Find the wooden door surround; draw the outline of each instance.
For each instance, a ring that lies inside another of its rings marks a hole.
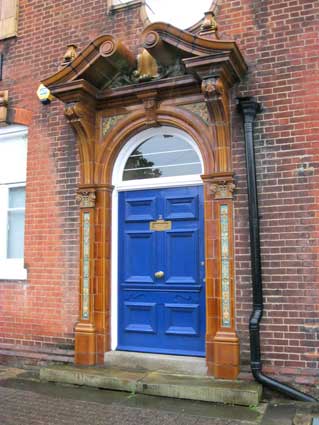
[[[67,63],[55,74],[43,81],[55,97],[65,103],[65,115],[75,130],[79,147],[81,174],[77,196],[80,206],[80,218],[81,262],[79,282],[79,320],[75,327],[75,363],[81,365],[103,364],[105,351],[110,350],[111,245],[112,171],[117,155],[130,137],[147,128],[165,125],[179,128],[188,133],[198,145],[204,162],[204,195],[206,278],[206,356],[209,374],[219,378],[235,379],[239,372],[239,341],[236,335],[234,301],[233,197],[234,185],[230,144],[230,122],[229,97],[232,86],[241,80],[246,71],[246,64],[235,42],[217,40],[213,38],[196,36],[161,23],[154,23],[147,27],[141,35],[142,52],[137,57],[119,40],[109,35],[100,36],[71,61]]]

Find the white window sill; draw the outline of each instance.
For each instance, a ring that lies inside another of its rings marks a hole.
[[[0,260],[0,280],[26,280],[27,278],[27,269],[24,268],[24,263],[23,259],[6,259],[4,260]]]

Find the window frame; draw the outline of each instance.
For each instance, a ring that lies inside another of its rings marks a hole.
[[[26,188],[26,177],[22,181],[21,176],[14,181],[4,181],[0,182],[0,280],[27,280],[27,271],[24,266],[24,258],[7,258],[8,246],[8,224],[9,202],[9,192],[10,188],[18,187],[22,187]],[[23,126],[19,126],[11,125],[0,130],[0,140],[7,141],[18,139],[18,140],[27,137],[27,128]],[[24,211],[26,211],[26,204],[24,207]],[[27,141],[26,143],[26,150],[27,148]]]
[[[19,0],[13,0],[13,2],[11,6],[11,14],[8,16],[3,16],[2,4],[0,4],[0,32],[0,40],[4,40],[9,38],[16,37],[18,33],[19,6]],[[11,20],[9,23],[9,26],[7,22]],[[2,1],[4,0],[0,0],[0,3]]]
[[[170,187],[189,184],[190,185],[202,184],[201,174],[204,172],[204,167],[202,155],[195,141],[184,131],[170,126],[160,126],[162,127],[151,128],[141,131],[131,138],[128,143],[124,146],[119,154],[114,166],[112,176],[112,184],[119,190],[134,190],[142,186],[145,188],[166,187]],[[196,174],[168,177],[161,177],[144,179],[128,180],[123,180],[123,174],[126,163],[131,154],[145,139],[155,136],[158,136],[167,134],[179,137],[189,144],[197,154],[201,164],[201,173]]]

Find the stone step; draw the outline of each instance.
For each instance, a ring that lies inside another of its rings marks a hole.
[[[146,353],[119,351],[111,351],[105,353],[105,366],[108,367],[124,368],[155,371],[161,371],[175,374],[207,376],[207,372],[206,359],[201,357],[181,356],[167,355]]]
[[[40,379],[43,381],[55,382],[67,384],[80,385],[112,390],[117,390],[156,396],[195,400],[245,406],[258,405],[262,392],[262,388],[259,384],[240,381],[236,381],[216,380],[211,377],[194,376],[159,372],[143,371],[114,368],[87,368],[71,366],[51,366],[40,369]]]

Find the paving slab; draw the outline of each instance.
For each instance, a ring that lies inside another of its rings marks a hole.
[[[4,379],[14,378],[20,375],[25,374],[25,370],[24,369],[16,368],[12,367],[0,366],[0,380],[6,380]]]
[[[293,425],[293,419],[296,413],[296,407],[292,404],[282,405],[276,404],[272,405],[268,405],[268,406],[262,421],[261,425]]]
[[[311,414],[303,413],[298,413],[294,416],[293,421],[293,425],[314,425],[314,422],[313,417]]]
[[[92,403],[102,404],[107,409],[112,409],[113,405],[120,405],[124,408],[120,411],[128,411],[132,412],[132,423],[134,423],[135,411],[153,411],[156,417],[159,412],[164,415],[168,414],[172,419],[174,414],[174,422],[168,421],[170,425],[175,424],[175,420],[184,420],[183,425],[193,423],[197,425],[203,421],[208,424],[229,424],[252,425],[259,424],[264,412],[266,405],[262,404],[257,408],[252,408],[241,406],[233,406],[195,401],[157,397],[140,394],[135,394],[124,392],[108,390],[103,390],[90,387],[69,385],[64,385],[53,383],[37,382],[33,380],[18,378],[0,382],[0,388],[16,391],[13,393],[7,392],[10,396],[10,403],[12,400],[12,394],[16,394],[18,399],[15,410],[19,410],[20,406],[20,401],[24,399],[24,393],[33,393],[46,398],[47,407],[50,409],[50,405],[56,405],[56,401],[61,399],[71,408],[73,401],[81,402],[85,405]],[[1,406],[8,412],[10,406]],[[2,393],[3,399],[5,403],[5,393]],[[0,404],[1,402],[1,391],[0,393]],[[19,421],[17,425],[22,425]],[[0,421],[1,425],[5,424]],[[32,406],[36,409],[36,405]]]
[[[117,425],[130,425],[134,424],[143,425],[251,425],[252,422],[243,421],[235,419],[225,419],[190,415],[180,412],[170,412],[163,410],[144,408],[129,407],[125,405],[113,403],[100,403],[75,399],[68,399],[64,398],[64,390],[60,387],[61,392],[60,397],[52,397],[47,395],[34,393],[33,391],[23,391],[12,388],[5,388],[0,386],[0,421],[1,425],[75,425],[104,425],[108,424]],[[78,390],[83,391],[84,387]]]

